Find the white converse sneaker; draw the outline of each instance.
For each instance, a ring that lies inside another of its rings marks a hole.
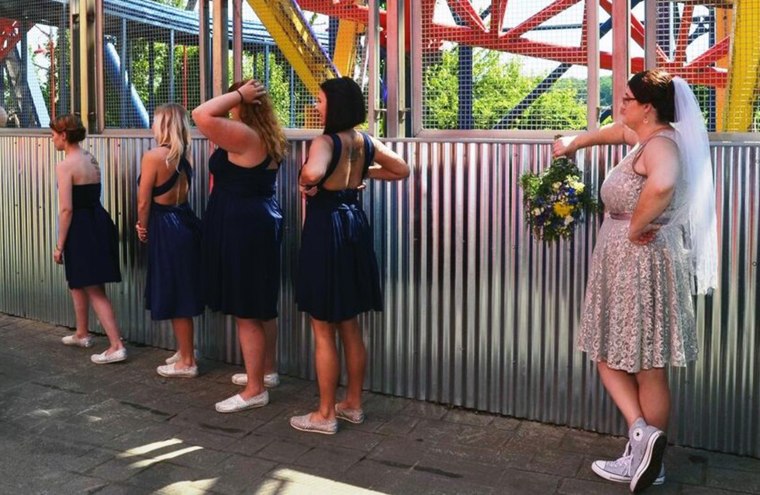
[[[629,442],[631,446],[631,469],[632,477],[629,487],[631,492],[637,493],[652,485],[660,472],[665,449],[667,445],[667,439],[664,432],[653,426],[646,424],[643,418],[638,418],[629,431]]]
[[[592,469],[596,474],[605,479],[610,481],[630,484],[632,479],[631,470],[631,445],[627,442],[625,450],[622,456],[616,460],[597,460],[592,463]],[[665,473],[664,464],[661,464],[660,472],[652,484],[655,485],[662,485],[665,481]]]
[[[265,388],[273,388],[277,387],[280,383],[279,375],[275,372],[276,373],[265,374],[263,380]],[[246,373],[238,373],[233,375],[231,379],[232,383],[236,385],[243,386],[247,385],[248,380]]]
[[[64,345],[81,347],[88,348],[92,346],[92,337],[88,335],[87,337],[83,338],[78,338],[75,334],[71,335],[64,336],[61,340]]]

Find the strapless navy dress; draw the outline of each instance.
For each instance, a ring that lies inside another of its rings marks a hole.
[[[113,282],[121,282],[121,277],[119,265],[118,234],[116,226],[100,202],[101,187],[99,183],[72,186],[73,213],[63,252],[66,278],[70,288],[79,288]]]

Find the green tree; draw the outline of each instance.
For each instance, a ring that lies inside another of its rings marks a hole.
[[[474,128],[479,129],[491,129],[533,90],[544,77],[532,77],[523,75],[521,62],[514,57],[505,62],[500,52],[476,49],[473,54],[474,59],[472,81]],[[585,87],[585,82],[580,80],[561,80],[556,87],[537,98],[512,124],[513,129],[580,129],[586,127],[586,112],[585,93],[580,94],[579,88]],[[459,88],[460,80],[457,48],[441,52],[438,61],[425,67],[424,76],[425,99],[423,107],[423,117],[426,127],[438,129],[458,129]]]

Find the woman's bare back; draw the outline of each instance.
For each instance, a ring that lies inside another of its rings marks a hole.
[[[70,175],[72,185],[81,185],[101,182],[101,174],[99,165],[95,157],[85,150],[69,153],[64,160],[59,163],[59,167]]]

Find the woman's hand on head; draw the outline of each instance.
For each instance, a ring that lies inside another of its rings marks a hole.
[[[264,85],[255,79],[251,79],[239,87],[238,90],[242,98],[243,102],[251,104],[260,104],[260,98],[267,94],[267,91]]]
[[[557,158],[563,156],[571,157],[577,151],[573,145],[574,139],[575,141],[575,136],[564,136],[566,137],[561,137],[555,140],[552,147],[552,157]]]

